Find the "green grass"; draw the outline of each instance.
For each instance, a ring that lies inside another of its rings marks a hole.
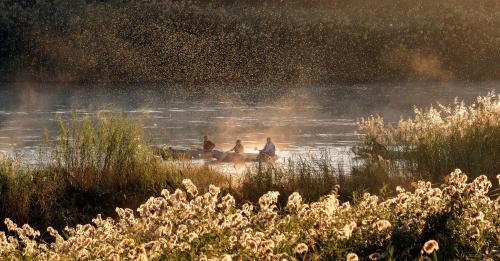
[[[200,187],[208,187],[209,183],[225,187],[229,184],[228,177],[207,166],[197,166],[181,162],[164,162],[155,155],[142,133],[143,127],[141,120],[130,118],[118,113],[107,113],[94,116],[79,116],[75,114],[69,119],[58,119],[59,132],[56,139],[47,138],[38,155],[29,160],[21,155],[14,157],[1,157],[0,162],[0,219],[8,217],[21,223],[28,222],[38,227],[54,226],[60,228],[77,222],[88,221],[97,214],[114,215],[115,206],[135,207],[149,197],[167,188],[173,191],[180,186],[183,179],[190,178]]]

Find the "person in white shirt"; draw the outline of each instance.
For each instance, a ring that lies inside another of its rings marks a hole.
[[[269,138],[268,136],[267,141],[263,149],[259,151],[261,152],[260,153],[264,155],[273,158],[271,157],[275,157],[276,154],[275,153],[276,148],[274,144],[272,142],[270,136]]]

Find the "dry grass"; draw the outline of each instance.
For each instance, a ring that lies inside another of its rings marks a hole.
[[[373,193],[384,197],[393,195],[397,186],[409,187],[414,178],[399,172],[387,171],[395,169],[388,161],[375,161],[351,162],[351,172],[346,173],[344,168],[335,164],[332,160],[332,156],[327,151],[323,151],[319,155],[297,156],[287,159],[284,164],[258,164],[247,170],[243,175],[238,186],[230,192],[241,201],[257,202],[260,195],[270,191],[280,191],[279,205],[284,206],[289,195],[296,192],[300,193],[305,202],[313,202],[334,191],[342,200],[356,201],[364,193]]]
[[[260,196],[268,191],[279,191],[282,196],[280,200],[281,205],[285,205],[287,196],[294,192],[298,192],[308,201],[316,200],[320,197],[327,194],[343,179],[344,175],[332,162],[329,154],[326,152],[319,156],[297,156],[289,159],[283,164],[275,164],[261,163],[254,166],[246,171],[241,179],[239,186],[234,193],[236,197],[253,202],[257,202]]]
[[[456,167],[463,169],[475,177],[484,174],[491,178],[500,172],[500,96],[491,93],[486,96],[477,98],[476,102],[467,106],[461,101],[449,106],[440,105],[426,109],[415,109],[415,117],[408,119],[402,119],[395,125],[385,123],[382,117],[375,116],[362,120],[359,128],[365,135],[361,145],[361,151],[367,156],[373,158],[382,158],[400,166],[403,171],[436,181],[441,181],[442,176],[438,173],[445,173],[452,170]]]

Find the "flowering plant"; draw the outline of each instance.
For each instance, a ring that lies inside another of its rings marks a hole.
[[[26,224],[20,228],[9,219],[5,220],[9,233],[0,232],[0,257],[7,259],[32,258],[42,260],[86,259],[119,260],[195,259],[200,260],[263,259],[273,260],[310,259],[336,259],[359,260],[364,256],[372,260],[395,257],[428,259],[430,255],[453,258],[477,258],[485,260],[499,258],[500,216],[500,198],[492,199],[488,194],[492,184],[484,175],[467,184],[467,176],[457,169],[449,175],[445,184],[438,188],[423,180],[416,184],[414,192],[398,188],[398,195],[383,201],[373,195],[365,194],[359,202],[353,203],[339,201],[335,190],[316,202],[305,203],[297,192],[289,196],[287,207],[279,210],[276,204],[279,192],[269,192],[262,196],[256,205],[245,203],[238,207],[233,197],[229,194],[222,196],[219,187],[210,186],[208,192],[200,194],[197,187],[189,180],[184,180],[185,191],[178,189],[171,193],[167,190],[163,190],[160,197],[152,197],[136,210],[116,208],[118,219],[96,217],[91,224],[84,224],[65,228],[65,237],[49,226],[48,231],[55,241],[49,243],[39,240],[40,233]],[[461,249],[457,253],[452,249]]]

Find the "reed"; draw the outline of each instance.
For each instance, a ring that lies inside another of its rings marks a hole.
[[[13,218],[26,222],[29,221],[25,218],[29,208],[31,196],[33,192],[33,187],[30,186],[31,178],[28,171],[21,168],[17,165],[18,159],[19,158],[13,159],[0,155],[0,213],[11,213]]]
[[[361,120],[360,129],[364,135],[361,141],[361,152],[368,157],[379,157],[399,164],[401,168],[410,173],[438,182],[443,177],[438,173],[445,173],[452,170],[456,167],[463,169],[475,177],[484,174],[491,178],[500,172],[500,96],[490,93],[483,97],[478,97],[474,103],[467,105],[463,102],[455,101],[454,105],[446,106],[441,104],[425,109],[416,108],[414,118],[402,119],[395,125],[385,123],[383,118],[379,116],[374,116]]]
[[[282,164],[276,164],[260,163],[250,168],[244,173],[239,186],[235,194],[244,200],[248,200],[253,202],[257,202],[260,194],[270,191],[279,191],[282,196],[280,199],[282,204],[288,196],[294,192],[300,192],[302,196],[308,200],[314,200],[330,192],[341,178],[343,175],[331,161],[326,152],[317,157],[312,155],[306,156],[298,156],[288,159]]]
[[[53,148],[51,159],[61,171],[65,172],[70,183],[83,189],[88,189],[95,184],[114,184],[120,188],[136,182],[140,178],[149,179],[151,174],[150,168],[154,167],[155,161],[147,152],[147,147],[142,139],[142,129],[140,124],[129,120],[120,115],[100,115],[93,121],[88,115],[81,118],[74,115],[68,122],[59,118],[59,134]],[[140,172],[144,173],[139,177],[133,175]]]
[[[280,192],[279,203],[283,207],[289,195],[298,192],[306,202],[312,202],[333,191],[344,200],[355,201],[358,196],[368,192],[377,194],[383,197],[392,195],[397,186],[409,187],[414,178],[401,173],[387,170],[395,168],[389,162],[383,161],[366,161],[360,162],[354,161],[350,162],[351,171],[347,173],[343,167],[334,163],[332,157],[328,151],[322,151],[319,155],[295,156],[288,159],[282,164],[269,164],[265,163],[257,164],[246,171],[237,186],[230,192],[241,201],[257,202],[260,195],[269,191],[276,191]]]
[[[222,187],[227,187],[229,183],[227,176],[207,166],[197,166],[184,162],[172,162],[166,163],[156,156],[143,134],[142,119],[131,118],[119,113],[110,112],[91,116],[81,116],[74,113],[69,119],[59,118],[58,123],[59,133],[55,139],[47,138],[38,155],[30,158],[19,155],[14,157],[4,156],[0,159],[0,218],[9,217],[19,222],[29,222],[38,227],[54,226],[62,228],[67,224],[89,220],[98,213],[113,215],[115,206],[136,206],[152,195],[166,188],[173,191],[180,186],[183,179],[190,178],[200,187],[206,187],[210,184],[217,184]]]

